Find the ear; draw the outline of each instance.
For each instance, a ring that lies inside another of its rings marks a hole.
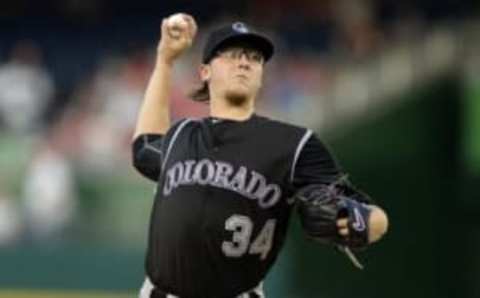
[[[202,82],[207,82],[210,80],[211,74],[211,66],[207,64],[201,64],[199,68],[199,72],[200,78]]]

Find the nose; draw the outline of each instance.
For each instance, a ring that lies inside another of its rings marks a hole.
[[[249,69],[250,67],[250,61],[248,59],[246,54],[244,53],[242,53],[238,59],[238,66],[242,68]]]

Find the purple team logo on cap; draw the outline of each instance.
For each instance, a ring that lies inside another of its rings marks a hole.
[[[241,22],[237,22],[233,24],[232,27],[234,30],[240,33],[248,33],[249,31],[245,24]]]

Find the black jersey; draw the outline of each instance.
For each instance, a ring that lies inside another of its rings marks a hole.
[[[198,119],[185,119],[175,124],[165,135],[142,135],[134,143],[134,165],[142,174],[158,182],[154,206],[151,215],[146,270],[151,281],[162,291],[189,298],[218,298],[233,297],[255,287],[265,276],[277,257],[283,244],[293,204],[292,196],[297,188],[312,183],[328,183],[339,177],[340,170],[329,152],[310,130],[253,115],[249,120],[241,121],[210,118]]]

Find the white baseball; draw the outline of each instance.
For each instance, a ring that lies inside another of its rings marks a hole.
[[[167,25],[169,29],[169,34],[173,37],[178,37],[181,33],[182,31],[186,30],[188,26],[188,22],[187,21],[181,13],[176,13],[178,14],[174,14],[167,19]]]

